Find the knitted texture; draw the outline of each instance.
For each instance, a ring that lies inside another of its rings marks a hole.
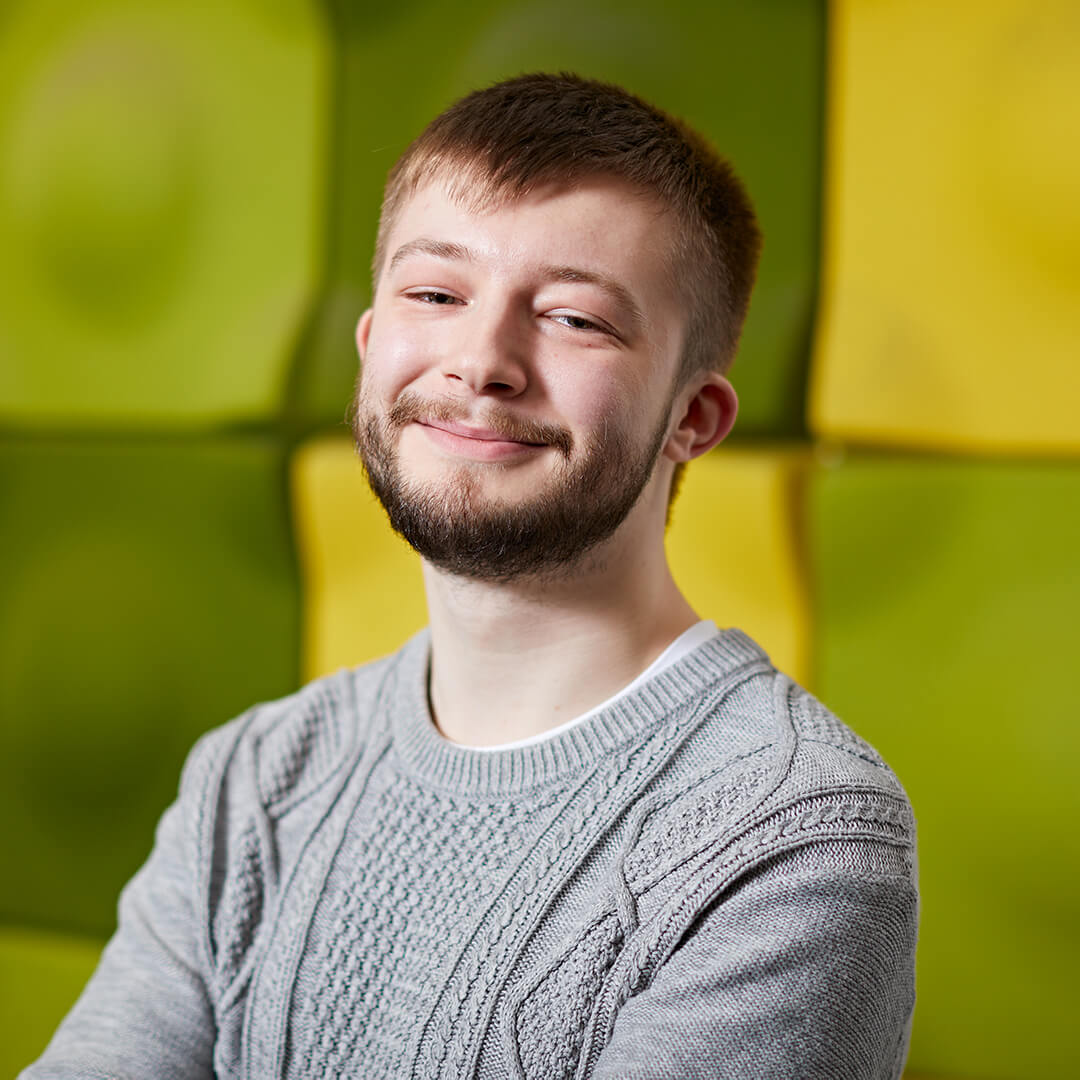
[[[527,797],[486,803],[450,792],[424,789],[411,776],[387,776],[377,795],[356,809],[312,924],[307,953],[301,964],[296,992],[299,1005],[294,1072],[309,1077],[325,1069],[348,1074],[398,1076],[409,1072],[406,1057],[418,1017],[429,1007],[430,973],[449,970],[481,912],[490,910],[526,853],[560,809],[560,800],[550,791],[530,792]],[[464,995],[481,974],[478,969],[464,985]]]
[[[86,991],[26,1080],[48,1077],[463,1077],[553,1080],[575,1077],[715,1077],[898,1078],[903,1066],[911,1017],[917,905],[913,816],[903,790],[880,756],[804,690],[776,671],[758,646],[738,630],[726,630],[601,712],[542,743],[484,754],[456,746],[438,736],[425,701],[429,638],[421,633],[392,658],[318,681],[287,699],[258,707],[200,741],[185,767],[179,800],[162,818],[151,858],[122,894],[119,929]]]

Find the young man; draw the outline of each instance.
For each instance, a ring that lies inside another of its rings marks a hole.
[[[390,658],[317,681],[288,699],[259,707],[200,741],[186,765],[179,800],[162,818],[153,855],[122,895],[120,928],[81,999],[31,1076],[286,1077],[899,1078],[912,1012],[916,911],[913,817],[901,787],[882,760],[740,632],[700,620],[674,584],[664,558],[664,527],[676,471],[723,440],[734,423],[737,397],[726,377],[746,310],[760,242],[743,187],[697,135],[620,89],[571,77],[526,76],[469,96],[433,122],[391,173],[378,237],[373,307],[361,317],[354,435],[367,473],[394,526],[422,553],[431,627]]]

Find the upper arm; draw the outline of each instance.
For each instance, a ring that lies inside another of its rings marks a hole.
[[[870,840],[821,842],[775,856],[713,901],[644,988],[622,1004],[609,1043],[600,1054],[594,1076],[620,1080],[707,1077],[854,1080],[895,1080],[903,1065],[914,1002],[914,965],[918,899],[911,877],[892,848]]]

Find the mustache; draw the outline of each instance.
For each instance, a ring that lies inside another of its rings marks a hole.
[[[411,422],[431,420],[469,424],[489,429],[508,440],[527,443],[551,445],[569,457],[573,442],[570,432],[560,426],[518,417],[496,409],[475,417],[462,402],[444,399],[427,399],[415,392],[406,390],[399,396],[388,412],[388,421],[395,427],[401,427]]]

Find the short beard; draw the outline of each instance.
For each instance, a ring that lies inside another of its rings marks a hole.
[[[560,456],[556,473],[546,488],[509,506],[483,499],[478,469],[502,468],[497,464],[463,464],[441,489],[403,478],[395,441],[407,424],[419,418],[466,419],[462,409],[453,403],[429,402],[406,390],[383,419],[366,401],[360,382],[352,416],[352,431],[370,486],[388,514],[391,525],[427,562],[454,576],[495,583],[565,576],[601,543],[609,538],[626,519],[651,477],[665,439],[670,404],[665,409],[647,447],[637,453],[624,429],[612,429],[581,447],[576,463],[572,461],[573,439],[563,428],[524,424],[499,414],[483,416],[484,425],[515,439],[545,443]]]

